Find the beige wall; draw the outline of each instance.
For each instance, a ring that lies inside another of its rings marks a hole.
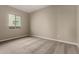
[[[27,13],[20,11],[14,8],[12,8],[8,6],[2,6],[1,4],[0,9],[0,40],[3,39],[11,38],[14,37],[18,36],[27,35],[29,34],[29,25],[28,22],[29,24],[28,17],[29,17]],[[22,25],[20,29],[9,29],[8,24],[8,19],[9,21],[8,17],[8,14],[14,14],[18,15],[22,17]]]
[[[57,6],[57,25],[58,23],[57,32],[57,39],[68,41],[73,42],[77,42],[76,33],[76,6]]]
[[[56,28],[56,16],[55,7],[54,6],[52,7],[50,9],[50,7],[42,9],[42,10],[37,11],[30,14],[31,16],[31,34],[33,35],[45,37],[52,38],[56,38],[56,31],[57,33]]]
[[[39,36],[46,37],[54,39],[55,38],[58,40],[66,41],[73,42],[77,42],[76,39],[76,12],[75,8],[76,10],[75,6],[52,6],[47,8],[31,13],[31,34],[34,35]]]
[[[79,46],[79,6],[77,6],[77,40]]]

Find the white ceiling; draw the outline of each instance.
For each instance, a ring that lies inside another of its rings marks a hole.
[[[10,6],[20,10],[26,12],[30,13],[37,10],[47,7],[49,5],[8,5]]]

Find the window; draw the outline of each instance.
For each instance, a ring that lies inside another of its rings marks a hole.
[[[21,27],[21,17],[20,16],[16,16],[16,22],[15,20],[16,25],[16,29],[17,28]]]
[[[21,26],[21,16],[13,15],[14,14],[9,14],[9,28],[11,29],[20,28]]]

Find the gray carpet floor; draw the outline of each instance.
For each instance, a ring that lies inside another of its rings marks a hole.
[[[4,42],[1,42],[0,45],[0,54],[78,54],[79,53],[78,48],[77,46],[63,43],[55,41],[49,40],[44,39],[35,37],[27,37],[25,38],[17,39]]]

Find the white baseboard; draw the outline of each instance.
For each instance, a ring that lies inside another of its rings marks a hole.
[[[65,41],[54,39],[41,36],[34,35],[30,35],[32,36],[42,38],[44,39],[56,41],[65,43],[75,45],[79,47],[79,45],[77,43]],[[23,35],[20,36],[11,38],[0,40],[0,42],[13,39],[24,37],[27,37],[29,35],[24,35],[22,36]]]
[[[0,42],[9,40],[19,38],[29,36],[27,35],[23,35],[19,36],[6,39],[4,39],[0,40]]]
[[[74,45],[78,46],[78,44],[74,42],[63,41],[61,40],[54,39],[41,36],[34,35],[30,35],[33,36],[45,39],[50,40],[61,42]]]

